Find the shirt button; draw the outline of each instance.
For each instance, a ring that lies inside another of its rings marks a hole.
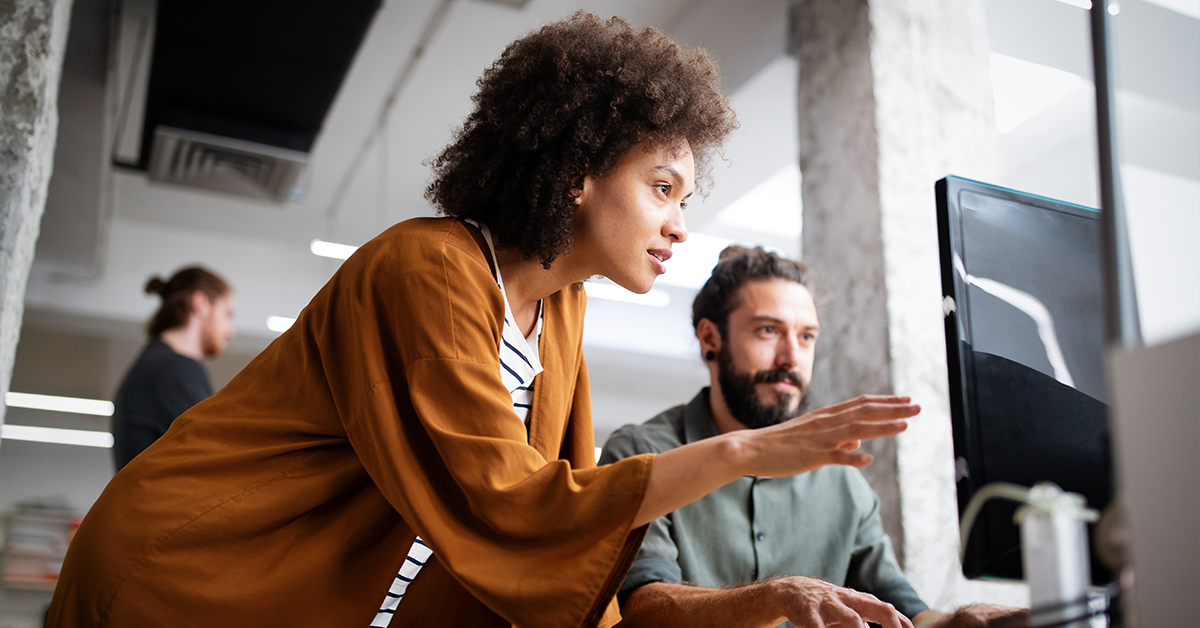
[[[760,531],[756,533],[755,537],[757,541],[763,541],[765,538],[765,533]]]

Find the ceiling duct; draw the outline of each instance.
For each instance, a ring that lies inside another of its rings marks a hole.
[[[269,145],[174,127],[156,126],[148,172],[151,180],[230,193],[282,203],[302,201],[306,191],[298,186],[308,161],[308,153]]]
[[[323,0],[208,0],[201,2],[159,2],[154,17],[154,40],[141,127],[141,144],[134,167],[148,172],[150,180],[230,193],[281,203],[301,201],[304,171],[317,136],[382,0],[343,0],[335,5]]]

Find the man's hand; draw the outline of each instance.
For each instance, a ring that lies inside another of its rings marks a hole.
[[[686,585],[658,582],[645,585],[632,592],[622,605],[623,625],[632,628],[768,628],[776,626],[786,620],[801,628],[866,628],[867,620],[887,628],[913,628],[913,624],[890,605],[870,595],[811,578],[791,576],[760,581],[730,589],[710,589]]]
[[[1027,609],[1023,609],[991,605],[978,604],[963,607],[951,614],[932,610],[919,613],[914,619],[918,628],[1025,628],[1029,625]]]
[[[885,628],[913,628],[913,624],[890,604],[881,601],[871,595],[831,584],[817,579],[792,576],[767,581],[763,584],[772,585],[779,599],[780,609],[788,621],[801,628],[830,628],[836,626],[843,628],[866,628],[867,621],[879,624]]]

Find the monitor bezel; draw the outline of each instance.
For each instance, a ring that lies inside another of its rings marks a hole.
[[[982,431],[976,427],[978,398],[969,381],[975,368],[972,354],[963,351],[962,340],[969,342],[973,339],[969,316],[960,316],[960,310],[970,312],[970,298],[966,281],[955,271],[954,258],[956,252],[965,265],[968,258],[963,231],[963,218],[960,200],[961,192],[969,192],[1100,222],[1100,211],[1084,206],[1055,200],[956,176],[948,176],[935,183],[946,348],[957,502],[960,518],[974,492],[992,480],[985,477],[982,467]],[[982,566],[986,558],[984,542],[991,534],[987,517],[980,517],[970,537],[977,541],[969,545],[963,559],[963,573],[970,578],[1012,579],[1011,575],[1002,576],[985,571]]]

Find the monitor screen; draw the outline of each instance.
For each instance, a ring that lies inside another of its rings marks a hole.
[[[1044,480],[1085,496],[1090,507],[1103,509],[1111,499],[1112,487],[1104,373],[1105,346],[1100,219],[1098,211],[955,177],[947,177],[936,184],[958,498],[960,515],[976,490],[990,482],[1003,481],[1029,486]],[[995,500],[986,505],[972,531],[963,568],[967,577],[1022,578],[1019,530],[1012,518],[1017,504]],[[1092,554],[1094,584],[1104,584],[1113,578]]]

